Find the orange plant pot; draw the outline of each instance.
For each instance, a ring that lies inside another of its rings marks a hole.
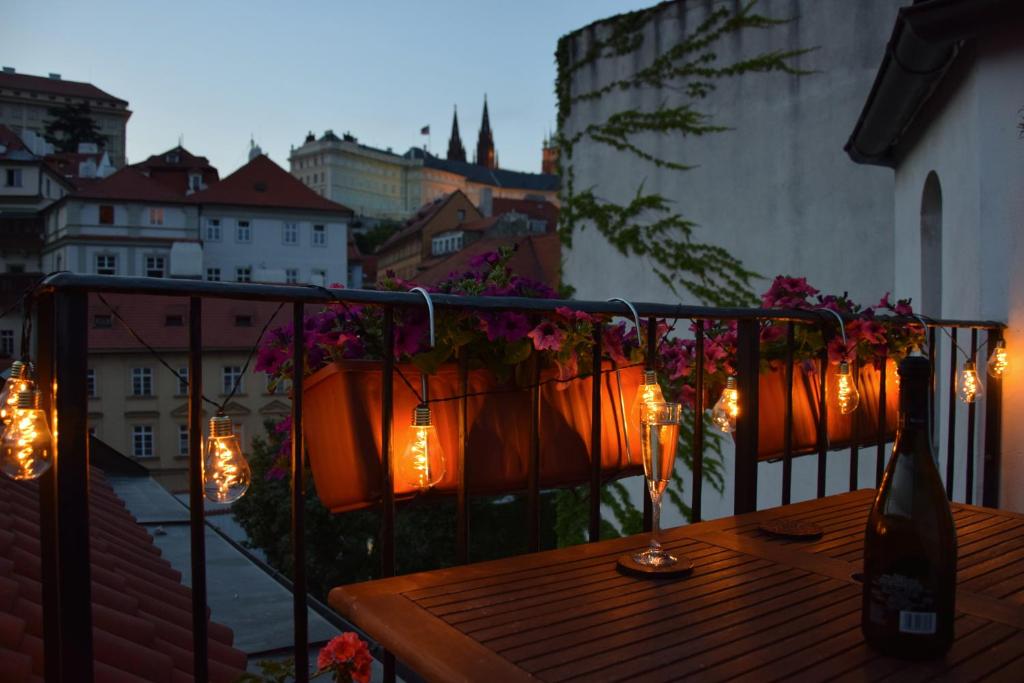
[[[879,405],[880,373],[871,364],[857,368],[857,383],[860,399],[858,407],[850,415],[842,415],[834,410],[827,410],[829,450],[845,449],[853,445],[864,446],[877,444],[880,415]],[[782,457],[785,451],[785,369],[779,366],[761,374],[759,380],[758,458],[763,461]],[[793,370],[793,400],[792,455],[803,455],[818,452],[817,428],[819,417],[819,377],[816,371],[808,372],[798,363]],[[898,419],[898,382],[895,361],[887,360],[886,367],[885,435],[889,441],[894,437]],[[831,388],[838,367],[829,364],[825,385]]]
[[[380,361],[346,361],[328,365],[304,380],[303,434],[320,501],[334,513],[370,507],[381,499],[381,393],[384,380]],[[465,479],[469,494],[500,494],[526,490],[530,449],[531,391],[500,387],[487,370],[470,370],[468,382]],[[591,409],[592,380],[588,377],[561,383],[546,383],[540,387],[540,483],[543,489],[583,484],[590,480]],[[639,366],[601,374],[601,467],[603,480],[643,473],[636,427],[624,423],[623,416],[643,377]],[[437,400],[460,395],[458,366],[447,364],[429,378],[432,418],[446,457],[446,472],[431,494],[452,494],[457,490],[459,469],[459,400]],[[419,372],[412,365],[398,366],[393,382],[393,420],[394,492],[399,499],[417,495],[399,458],[407,446],[412,415],[419,399],[399,375],[398,369],[415,386],[419,386]],[[553,372],[543,372],[541,381],[555,377]]]

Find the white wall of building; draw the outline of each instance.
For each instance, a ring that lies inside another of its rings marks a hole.
[[[978,56],[933,120],[916,124],[925,130],[899,165],[895,175],[896,290],[918,296],[921,291],[921,223],[922,195],[928,174],[935,172],[942,188],[941,255],[941,315],[946,318],[987,319],[1008,322],[1007,346],[1018,367],[1024,360],[1024,191],[1024,141],[1018,138],[1019,109],[1024,101],[1024,53],[1018,40],[1008,35],[978,41]],[[1024,373],[1012,372],[1003,381],[1003,426],[1001,507],[1024,512],[1024,424],[1015,419],[1015,409],[1024,399]],[[955,462],[962,464],[956,479],[957,491],[963,492],[966,430],[961,428]],[[983,444],[978,429],[975,499],[980,499]],[[966,425],[966,406],[956,403],[958,426]],[[942,344],[941,368],[949,368],[949,342]],[[958,341],[966,349],[970,336],[961,331]],[[940,440],[941,449],[945,458],[945,440]],[[943,405],[943,424],[949,407]],[[979,404],[979,418],[986,404]],[[949,390],[940,386],[940,396]],[[944,385],[946,372],[940,374]]]

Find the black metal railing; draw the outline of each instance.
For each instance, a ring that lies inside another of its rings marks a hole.
[[[86,419],[87,317],[89,292],[189,297],[189,465],[194,668],[195,680],[207,681],[207,611],[202,464],[202,300],[208,298],[281,302],[292,304],[294,368],[303,368],[303,307],[339,301],[383,307],[383,349],[394,348],[394,309],[422,305],[422,297],[413,293],[358,290],[330,290],[320,287],[243,284],[64,274],[51,275],[37,291],[37,376],[43,391],[42,406],[58,424],[55,465],[41,480],[40,506],[46,681],[91,682],[93,663],[89,546],[89,462]],[[807,310],[749,309],[639,303],[634,308],[644,320],[650,359],[656,346],[657,319],[737,320],[737,376],[743,407],[735,430],[734,513],[756,510],[758,487],[758,401],[760,354],[760,320],[788,323],[785,358],[786,387],[784,449],[782,456],[782,503],[792,500],[794,333],[795,325],[835,326],[836,318]],[[301,376],[293,379],[291,465],[294,645],[298,682],[308,679],[303,470],[305,465],[302,436],[303,392]],[[383,359],[380,553],[382,577],[395,574],[395,501],[393,491],[392,447],[394,359],[387,353]],[[552,312],[560,305],[593,314],[623,316],[631,313],[622,303],[495,297],[466,297],[434,294],[434,306],[456,309]],[[1000,474],[1001,380],[988,381],[984,427],[983,504],[997,506]],[[696,403],[694,412],[691,504],[695,521],[702,517],[704,386],[704,333],[698,325],[695,334]],[[528,549],[538,550],[540,535],[540,483],[539,382],[533,382],[527,500]],[[589,525],[589,541],[600,538],[601,436],[601,391],[598,377],[593,382]],[[987,348],[1002,337],[1003,323],[979,321],[928,320],[933,378],[936,370],[936,329],[948,328],[954,340],[958,329],[971,329],[971,352],[978,350],[978,331],[985,331]],[[828,444],[824,372],[819,372],[821,387],[817,429],[816,496],[825,496]],[[456,510],[456,560],[468,561],[469,505],[464,467],[460,467]],[[955,350],[951,350],[946,486],[952,498],[956,449]],[[966,502],[972,502],[976,408],[972,403],[967,416]],[[468,365],[460,363],[461,398],[459,409],[460,457],[466,453]],[[880,480],[888,443],[885,419],[878,420],[875,486]],[[860,487],[858,439],[851,439],[849,490]],[[592,345],[595,367],[600,367],[602,327],[596,323]],[[879,414],[885,416],[886,390],[885,372],[880,373]],[[394,659],[384,656],[385,679],[394,679]],[[644,529],[651,529],[650,507],[645,495]],[[933,416],[936,402],[933,380]]]

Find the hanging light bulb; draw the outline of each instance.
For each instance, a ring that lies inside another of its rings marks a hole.
[[[712,410],[712,420],[724,433],[732,433],[736,427],[736,420],[740,411],[735,376],[729,376],[726,386]]]
[[[1006,348],[1005,341],[1000,339],[996,342],[995,346],[987,363],[987,371],[990,376],[994,378],[1000,378],[1007,373],[1009,366],[1008,354]]]
[[[657,379],[655,371],[651,370],[644,370],[643,383],[639,385],[630,411],[630,424],[635,425],[638,430],[642,416],[644,406],[649,403],[660,403],[665,401],[663,393]]]
[[[9,411],[10,419],[0,442],[0,471],[9,478],[16,480],[28,480],[37,479],[51,467],[53,462],[53,438],[48,426],[44,411],[38,408],[38,391],[26,390],[17,394],[14,408]]]
[[[213,502],[222,503],[231,503],[240,498],[246,493],[251,481],[251,469],[242,452],[238,438],[233,431],[231,420],[228,416],[218,414],[210,419],[210,435],[208,439],[203,469],[204,489],[206,498]]]
[[[10,423],[13,415],[17,409],[18,396],[21,392],[34,389],[34,384],[31,378],[32,365],[21,360],[12,362],[10,369],[10,374],[3,387],[0,391],[0,419],[5,427]]]
[[[402,466],[407,483],[423,491],[435,486],[444,476],[446,471],[445,457],[436,429],[432,423],[429,405],[421,404],[414,410],[413,419],[410,429],[409,441],[403,455]]]
[[[983,396],[982,384],[973,359],[965,362],[957,382],[958,386],[958,395],[961,401],[968,404],[973,403]]]
[[[853,412],[858,407],[860,398],[855,375],[851,371],[849,361],[843,360],[839,364],[835,377],[831,394],[831,404],[841,415],[847,415]]]

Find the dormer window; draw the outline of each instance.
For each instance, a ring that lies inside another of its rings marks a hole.
[[[202,178],[201,174],[194,173],[189,175],[189,190],[194,192],[198,191],[202,189]]]
[[[180,156],[178,152],[172,151],[166,155],[165,159],[168,164],[176,164],[180,163]]]

